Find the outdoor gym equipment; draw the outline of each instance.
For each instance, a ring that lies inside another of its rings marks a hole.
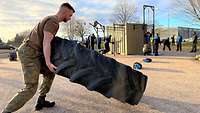
[[[152,61],[152,59],[150,58],[144,58],[143,61],[147,63],[153,62]]]
[[[142,69],[142,64],[137,62],[135,62],[133,66],[133,69],[138,70]]]

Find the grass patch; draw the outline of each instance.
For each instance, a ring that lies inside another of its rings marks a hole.
[[[183,42],[182,49],[185,51],[191,51],[192,49],[192,42]],[[200,53],[200,39],[197,44],[197,52]]]

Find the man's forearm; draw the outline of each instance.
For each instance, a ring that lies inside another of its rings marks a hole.
[[[46,64],[50,71],[55,72],[55,70],[57,67],[51,63],[51,58],[50,60],[51,56],[51,41],[52,41],[54,37],[51,33],[44,31],[43,47],[43,51],[45,59]]]
[[[50,49],[51,51],[51,48],[50,43],[45,43],[43,46],[43,50],[46,64],[47,65],[51,64],[50,57],[51,53]]]

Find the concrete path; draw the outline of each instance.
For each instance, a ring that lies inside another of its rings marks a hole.
[[[121,62],[126,64],[132,66],[134,62],[141,62],[144,68],[141,71],[149,77],[148,84],[145,94],[142,99],[138,106],[134,106],[122,103],[114,99],[109,99],[105,97],[98,93],[89,91],[84,87],[80,86],[80,85],[69,82],[68,79],[58,76],[56,76],[53,86],[48,96],[48,99],[56,101],[56,107],[49,109],[44,109],[38,112],[34,111],[34,107],[38,93],[22,108],[15,113],[164,113],[200,113],[200,62],[196,61],[191,57],[160,56],[156,57],[151,56],[154,62],[150,63],[145,63],[141,60],[145,57],[143,56],[110,56]],[[2,110],[6,104],[14,95],[19,89],[23,88],[23,78],[20,63],[18,62],[9,62],[8,59],[0,59],[0,110]]]

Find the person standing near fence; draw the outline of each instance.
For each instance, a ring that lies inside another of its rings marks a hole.
[[[183,38],[180,34],[179,32],[178,35],[176,39],[177,48],[178,49],[176,50],[181,52],[182,50],[182,42]]]
[[[173,46],[175,46],[175,36],[174,34],[171,38],[172,47]]]
[[[193,34],[193,38],[194,37],[192,44],[192,50],[189,52],[196,52],[197,50],[197,41],[198,37],[195,31]]]

